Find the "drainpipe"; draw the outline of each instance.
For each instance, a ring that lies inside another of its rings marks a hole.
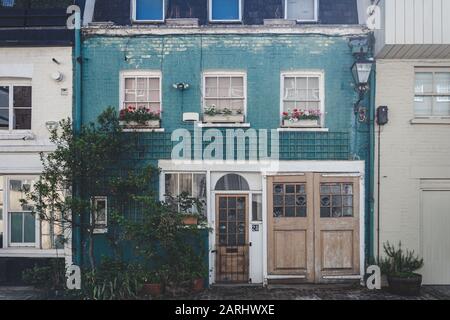
[[[375,109],[376,87],[376,63],[374,63],[372,72],[370,78],[371,87],[370,94],[370,155],[370,169],[370,190],[369,192],[370,202],[369,206],[370,210],[370,224],[369,229],[370,231],[369,256],[374,259],[375,224],[374,217],[375,213],[374,206],[375,182]]]
[[[81,131],[81,123],[82,119],[81,108],[81,64],[82,60],[81,55],[81,14],[79,10],[75,14],[75,49],[74,55],[75,77],[75,98],[74,121],[74,133],[78,135]],[[76,245],[75,263],[80,266],[82,265],[81,240],[81,227],[79,227],[81,220],[78,214],[75,218],[74,216],[75,224],[79,226],[74,229],[74,238],[73,240]],[[80,193],[79,187],[76,183],[74,190],[75,196],[78,196]]]

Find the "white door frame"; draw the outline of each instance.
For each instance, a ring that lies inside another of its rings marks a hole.
[[[365,186],[365,165],[364,161],[322,161],[318,160],[310,161],[279,161],[277,164],[278,171],[270,171],[271,166],[262,161],[199,161],[171,160],[160,160],[157,165],[161,168],[160,181],[160,199],[163,200],[164,192],[164,172],[206,172],[207,182],[207,211],[208,227],[213,230],[209,239],[209,276],[210,284],[215,284],[215,253],[211,251],[215,250],[215,201],[214,197],[216,193],[211,185],[211,173],[257,173],[261,174],[263,211],[262,223],[263,241],[263,284],[266,285],[268,279],[273,277],[268,276],[267,267],[267,197],[266,177],[272,175],[298,175],[299,173],[312,172],[323,173],[329,176],[360,176],[360,248],[360,276],[362,280],[364,275],[365,257]],[[284,278],[288,279],[293,277],[287,276],[277,276],[277,278]],[[245,194],[249,191],[239,191],[239,193]],[[228,191],[228,193],[236,194],[236,191]],[[219,193],[227,194],[227,191],[220,191]],[[255,190],[254,192],[261,192],[261,190]],[[251,213],[249,209],[249,220]]]

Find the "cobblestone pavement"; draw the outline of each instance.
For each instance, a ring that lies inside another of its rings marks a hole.
[[[40,292],[31,287],[8,287],[10,286],[4,287],[0,286],[0,300],[38,300],[42,298],[42,296]]]
[[[403,297],[391,294],[385,290],[375,291],[371,291],[358,286],[316,285],[300,285],[296,286],[270,286],[266,288],[253,286],[221,286],[213,287],[198,294],[181,297],[176,299],[203,300],[450,300],[450,286],[423,286],[421,296],[415,297]],[[38,291],[30,287],[0,287],[0,300],[36,300],[43,299],[43,295]]]
[[[450,286],[424,286],[420,296],[416,297],[403,297],[392,294],[384,290],[373,291],[357,286],[338,286],[328,285],[318,286],[299,285],[297,286],[268,286],[267,288],[257,287],[213,287],[199,294],[189,297],[189,299],[200,300],[291,300],[450,300]]]

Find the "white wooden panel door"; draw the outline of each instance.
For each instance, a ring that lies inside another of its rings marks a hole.
[[[422,196],[422,253],[424,260],[424,266],[421,272],[423,276],[423,284],[435,284],[437,285],[450,284],[450,194],[450,190],[447,191],[423,191]]]

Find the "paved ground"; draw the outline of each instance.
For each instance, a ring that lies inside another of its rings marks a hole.
[[[231,300],[403,300],[407,299],[420,300],[450,300],[450,286],[424,286],[420,297],[407,298],[394,295],[389,293],[385,290],[377,291],[372,291],[356,286],[341,286],[335,285],[319,286],[299,285],[297,286],[269,286],[268,288],[256,287],[228,287],[224,286],[211,288],[199,294],[186,296],[185,299],[202,300],[222,300],[226,299]],[[0,287],[0,300],[33,300],[42,299],[43,295],[38,291],[30,287]]]
[[[339,286],[335,285],[317,286],[300,285],[296,286],[275,286],[273,285],[266,288],[256,287],[215,287],[189,298],[196,300],[219,300],[223,299],[238,300],[405,300],[409,299],[416,300],[450,300],[450,286],[427,286],[422,289],[421,296],[415,297],[403,297],[391,294],[385,290],[373,291],[357,286]]]
[[[7,287],[0,286],[0,300],[37,300],[42,298],[42,294],[38,291],[31,287],[11,287],[7,286]]]

